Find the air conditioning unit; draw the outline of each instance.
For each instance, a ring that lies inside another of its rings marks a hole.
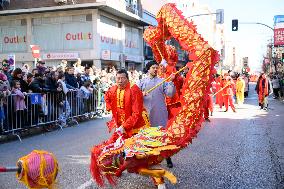
[[[54,0],[55,3],[62,5],[63,4],[67,4],[67,0]]]

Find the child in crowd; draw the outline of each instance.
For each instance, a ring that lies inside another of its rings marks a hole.
[[[16,123],[12,124],[17,128],[24,128],[21,126],[25,126],[26,119],[25,114],[26,108],[25,101],[25,97],[26,93],[21,91],[21,88],[20,81],[14,80],[12,84],[12,91],[14,103],[14,110],[16,113]]]
[[[58,118],[60,125],[65,126],[67,126],[67,120],[71,113],[70,105],[67,99],[67,94],[69,90],[66,85],[65,81],[65,77],[63,73],[60,73],[58,77],[58,82],[57,80],[58,88],[62,89],[57,96],[57,102],[59,102],[59,118]]]

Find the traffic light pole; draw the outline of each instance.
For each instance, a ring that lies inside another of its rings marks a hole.
[[[276,74],[277,72],[277,66],[275,60],[274,54],[273,52],[275,47],[274,46],[274,38],[272,38],[271,54],[272,60],[274,64]],[[264,26],[270,29],[274,32],[274,29],[271,27],[265,24],[258,22],[242,22],[239,24],[255,24]],[[272,65],[271,67],[272,62],[270,62],[270,71],[271,69]]]
[[[262,25],[267,27],[274,31],[275,30],[271,27],[265,24],[257,22],[241,22],[238,24],[253,24]]]

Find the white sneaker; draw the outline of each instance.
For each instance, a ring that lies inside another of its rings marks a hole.
[[[164,182],[163,184],[159,184],[158,187],[158,189],[166,189],[166,184]]]

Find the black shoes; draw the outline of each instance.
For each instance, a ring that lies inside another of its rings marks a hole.
[[[206,123],[207,122],[210,122],[210,119],[209,118],[205,118]]]
[[[167,158],[166,160],[167,164],[168,169],[169,168],[173,168],[173,164],[171,158]]]

